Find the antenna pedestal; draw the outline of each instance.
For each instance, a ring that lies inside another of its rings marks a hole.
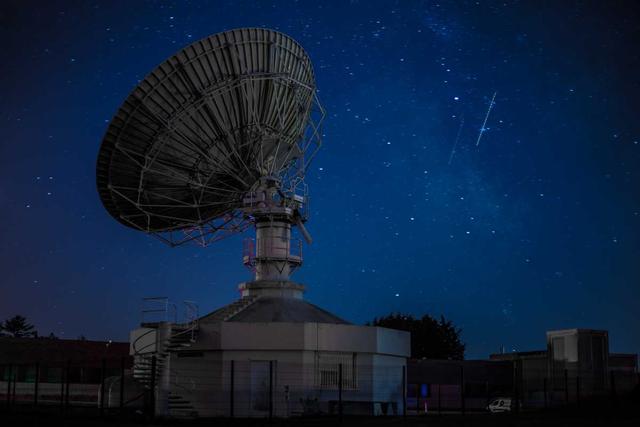
[[[257,280],[255,281],[241,283],[238,287],[242,297],[263,296],[303,299],[304,285],[290,281]]]
[[[304,200],[303,196],[285,194],[280,188],[280,181],[274,177],[267,176],[261,178],[258,186],[255,191],[248,193],[243,200],[245,214],[253,218],[256,231],[256,238],[245,240],[243,255],[243,263],[253,271],[255,276],[253,281],[240,284],[239,288],[243,297],[254,296],[264,296],[285,297],[302,299],[303,286],[289,280],[290,276],[302,263],[302,242],[298,239],[292,239],[291,234],[293,224],[302,227],[303,219],[300,212]]]

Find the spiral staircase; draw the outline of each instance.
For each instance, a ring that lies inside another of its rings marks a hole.
[[[134,361],[133,366],[133,378],[144,386],[145,390],[153,390],[154,399],[157,392],[158,384],[164,371],[168,368],[171,355],[190,348],[196,340],[198,333],[198,312],[197,307],[194,303],[185,301],[185,318],[183,323],[176,322],[177,308],[165,298],[146,298],[143,303],[157,306],[150,308],[143,308],[141,326],[150,329],[135,339],[132,344]],[[166,403],[168,410],[168,416],[176,418],[193,418],[198,416],[197,412],[190,401],[180,394],[180,386],[172,382],[170,386],[171,390],[166,397]],[[160,330],[161,323],[170,329],[168,336],[162,337]],[[155,321],[149,321],[149,315],[156,317]]]

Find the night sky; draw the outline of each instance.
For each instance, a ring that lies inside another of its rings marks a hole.
[[[19,313],[29,317],[42,335],[124,340],[139,321],[140,299],[149,295],[197,301],[203,314],[238,298],[237,284],[252,277],[242,264],[242,234],[206,248],[187,246],[172,249],[153,238],[120,225],[105,212],[95,186],[95,161],[109,121],[129,92],[148,72],[182,47],[208,35],[239,27],[267,27],[284,32],[302,43],[314,63],[320,100],[327,111],[322,148],[307,175],[311,193],[311,217],[307,226],[316,241],[305,249],[305,265],[293,278],[307,285],[306,299],[357,324],[394,311],[447,316],[462,328],[469,358],[482,358],[504,346],[508,351],[544,349],[546,330],[572,327],[608,329],[612,351],[640,353],[640,10],[633,2],[540,2],[322,1],[274,2],[4,1],[0,7],[0,207],[0,319]],[[494,91],[496,98],[478,146],[477,141]],[[456,152],[450,156],[459,131]]]

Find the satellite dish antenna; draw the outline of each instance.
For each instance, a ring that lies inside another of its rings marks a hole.
[[[312,239],[303,224],[307,219],[308,192],[304,177],[310,161],[321,145],[319,126],[325,114],[317,99],[314,75],[309,56],[298,43],[284,34],[269,29],[248,28],[233,30],[210,36],[184,48],[154,69],[128,96],[113,118],[103,139],[97,162],[97,186],[102,202],[109,213],[122,224],[155,236],[172,246],[195,242],[206,245],[255,225],[257,237],[255,241],[245,242],[244,263],[255,271],[256,281],[287,282],[291,272],[302,263],[300,247],[291,237],[291,229],[295,224],[309,243]]]

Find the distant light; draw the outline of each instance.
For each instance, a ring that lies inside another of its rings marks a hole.
[[[414,217],[410,217],[410,220],[413,221],[416,219]]]
[[[456,101],[460,100],[459,99],[459,97],[455,96],[454,99]]]
[[[319,171],[323,171],[324,170],[323,167],[319,167],[318,169]]]
[[[397,293],[396,292],[395,297],[399,297],[400,295],[401,294]]]

